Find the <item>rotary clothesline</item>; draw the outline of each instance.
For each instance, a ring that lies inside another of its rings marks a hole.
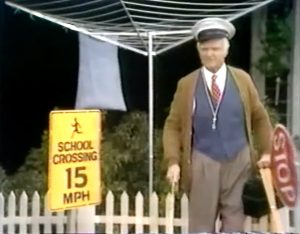
[[[152,35],[153,51],[154,55],[161,53],[177,46],[191,39],[190,30],[196,21],[202,18],[209,17],[218,17],[233,20],[242,16],[273,1],[274,0],[242,0],[238,1],[227,0],[222,3],[213,1],[209,2],[174,0],[71,0],[47,0],[43,1],[37,0],[7,0],[6,4],[35,16],[43,18],[73,30],[89,35],[93,37],[116,45],[144,55],[149,55],[149,35]]]

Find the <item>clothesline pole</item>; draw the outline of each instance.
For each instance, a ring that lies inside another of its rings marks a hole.
[[[153,73],[153,55],[154,57],[153,48],[153,35],[150,31],[148,34],[148,79],[149,85],[148,89],[149,95],[149,104],[148,108],[149,108],[148,122],[149,126],[148,129],[148,136],[149,144],[148,142],[149,151],[148,149],[149,165],[149,200],[153,191],[153,142],[154,122],[154,97],[153,99],[154,91],[154,85],[153,78],[154,80]]]

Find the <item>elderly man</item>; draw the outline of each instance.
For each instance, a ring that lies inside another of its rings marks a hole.
[[[163,137],[164,154],[168,164],[167,178],[172,184],[181,180],[183,187],[189,196],[189,232],[215,232],[215,219],[220,216],[222,224],[220,232],[243,232],[244,218],[242,199],[242,192],[244,184],[250,175],[251,169],[270,166],[270,159],[272,128],[268,115],[259,97],[256,89],[249,75],[243,70],[227,65],[225,61],[229,48],[229,40],[235,35],[235,27],[228,21],[217,18],[206,18],[196,23],[192,29],[193,35],[197,42],[197,48],[202,65],[203,66],[187,75],[180,80],[170,108],[170,112],[165,122]],[[257,135],[260,148],[260,158],[256,157],[253,150],[252,132]]]

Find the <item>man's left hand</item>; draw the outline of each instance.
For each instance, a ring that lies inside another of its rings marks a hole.
[[[263,154],[259,161],[258,160],[257,165],[260,169],[265,168],[269,168],[271,164],[271,155],[269,154]]]

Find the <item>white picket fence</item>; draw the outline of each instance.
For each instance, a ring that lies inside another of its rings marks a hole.
[[[188,199],[184,194],[180,201],[176,201],[176,207],[180,208],[180,217],[173,217],[174,208],[173,204],[174,198],[169,194],[164,202],[164,215],[159,215],[159,197],[154,192],[150,200],[149,204],[145,204],[144,198],[140,192],[135,196],[134,209],[128,209],[133,205],[129,203],[129,196],[124,192],[120,198],[120,211],[117,215],[115,212],[115,197],[110,191],[100,206],[87,206],[69,211],[59,212],[50,212],[45,205],[41,210],[41,200],[39,194],[35,192],[30,200],[24,191],[18,199],[12,191],[6,199],[0,192],[0,233],[98,233],[159,233],[188,233]],[[250,232],[269,232],[269,218],[266,216],[258,220],[247,217],[245,225],[245,231]],[[286,208],[282,208],[280,212],[284,227],[285,232],[293,232],[294,228],[290,224],[290,211]],[[145,207],[149,208],[148,214],[145,214]]]

